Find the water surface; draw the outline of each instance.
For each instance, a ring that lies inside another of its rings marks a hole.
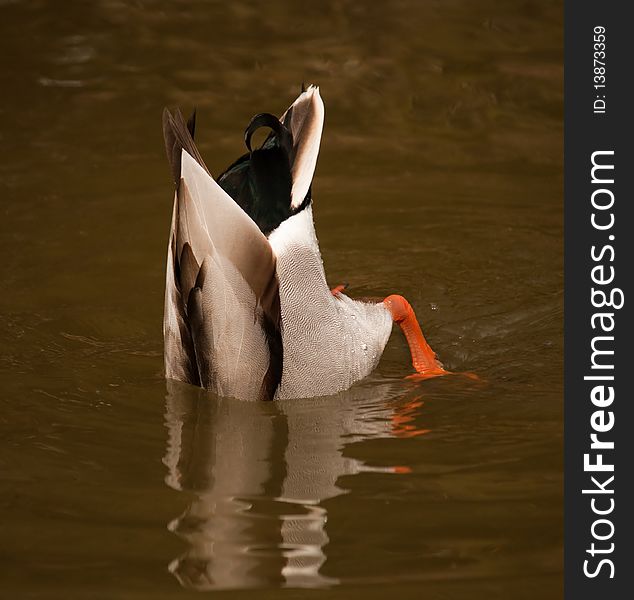
[[[559,598],[562,585],[562,13],[560,3],[479,1],[176,2],[103,0],[58,2],[0,1],[0,190],[0,381],[1,596],[9,598],[179,598],[200,591],[236,598],[385,598]],[[404,379],[411,371],[405,341],[395,330],[377,372],[348,392],[329,398],[261,404],[222,400],[189,386],[166,383],[162,376],[162,293],[172,190],[162,144],[160,117],[163,106],[198,107],[198,139],[207,164],[215,175],[242,152],[242,129],[256,111],[281,112],[296,96],[302,81],[319,83],[326,106],[326,126],[313,190],[316,226],[330,283],[349,282],[351,296],[405,294],[416,310],[429,340],[449,369],[479,373],[481,383],[458,377],[419,382]]]

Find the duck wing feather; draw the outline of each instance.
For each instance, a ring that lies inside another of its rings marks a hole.
[[[275,256],[267,239],[249,217],[213,179],[204,165],[180,111],[173,115],[166,111],[166,147],[174,175],[178,177],[168,252],[164,326],[166,376],[212,389],[221,395],[249,399],[272,399],[281,378],[283,358],[279,293]]]

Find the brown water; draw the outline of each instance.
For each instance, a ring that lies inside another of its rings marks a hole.
[[[550,1],[338,1],[303,3],[1,0],[0,5],[0,217],[0,475],[0,598],[179,598],[204,589],[237,598],[317,597],[324,598],[559,598],[562,585],[562,8]],[[314,188],[316,225],[330,283],[349,282],[351,295],[405,294],[416,309],[429,340],[449,369],[478,372],[481,384],[459,377],[412,383],[405,340],[395,331],[377,372],[345,394],[323,399],[261,404],[220,400],[187,385],[167,385],[162,376],[162,296],[172,188],[162,145],[160,118],[163,105],[198,106],[200,148],[214,174],[242,152],[242,129],[256,111],[281,112],[296,95],[302,81],[319,83],[326,106],[326,127]]]

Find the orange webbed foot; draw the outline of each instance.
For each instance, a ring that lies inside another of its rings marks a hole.
[[[406,376],[405,379],[413,381],[422,381],[428,379],[449,375],[454,375],[455,373],[448,371],[444,369],[440,369],[436,370],[431,370],[424,373],[417,372]]]
[[[478,376],[478,375],[472,372],[455,372],[449,371],[442,369],[442,372],[414,373],[406,376],[405,379],[416,381],[421,381],[435,377],[447,375],[461,376],[465,377],[470,380],[482,383],[485,381]]]

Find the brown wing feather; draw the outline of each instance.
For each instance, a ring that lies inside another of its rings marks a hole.
[[[243,390],[243,397],[272,400],[281,379],[283,358],[280,305],[275,256],[266,238],[248,216],[215,182],[197,159],[181,148],[180,177],[172,226],[171,258],[174,264],[172,278],[167,280],[166,301],[166,331],[181,331],[181,320],[185,324],[184,333],[171,336],[170,340],[182,340],[182,347],[170,350],[173,356],[166,359],[166,365],[175,362],[177,378],[234,395],[231,390]],[[179,299],[168,306],[167,296]],[[166,333],[166,355],[168,351],[168,337]]]
[[[206,388],[211,388],[213,384],[213,367],[211,357],[211,352],[212,336],[209,335],[209,327],[210,323],[205,323],[205,317],[203,309],[202,287],[194,287],[190,292],[187,304],[188,322],[191,333],[191,337],[195,352],[197,368],[200,375],[200,381],[199,385]]]
[[[178,281],[180,290],[186,305],[187,304],[191,290],[195,287],[197,278],[200,270],[200,266],[196,260],[190,244],[189,243],[185,243],[182,250],[179,262],[180,271]]]
[[[176,240],[172,231],[168,247],[168,254],[166,280],[164,328],[165,360],[165,370],[168,378],[189,382],[195,385],[200,385],[200,377],[196,361],[196,357],[187,316],[186,305],[178,283],[179,279],[179,270],[176,258]]]

